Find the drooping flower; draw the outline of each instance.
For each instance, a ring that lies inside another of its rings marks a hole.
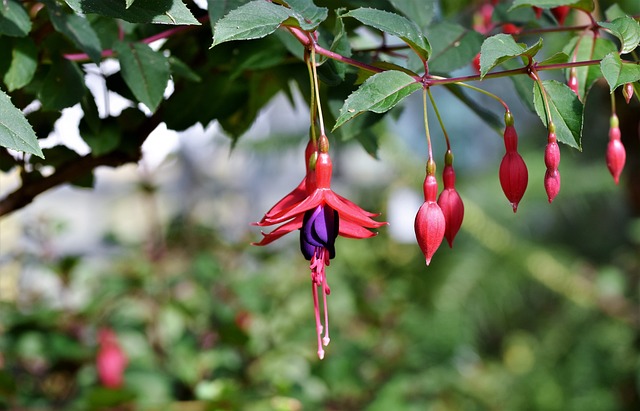
[[[619,127],[619,121],[617,115],[613,114],[610,120],[609,141],[606,153],[606,160],[607,166],[617,185],[619,183],[619,179],[626,161],[626,151],[621,141],[621,133]]]
[[[513,117],[509,111],[505,115],[506,128],[504,134],[504,141],[506,152],[501,162],[499,170],[499,177],[501,186],[505,195],[512,205],[514,213],[517,211],[517,207],[525,192],[528,182],[528,171],[525,163],[517,150],[518,137],[513,122]]]
[[[369,230],[388,224],[373,220],[378,214],[367,212],[349,200],[335,193],[331,188],[332,162],[328,152],[329,144],[327,137],[323,135],[318,139],[317,152],[308,145],[306,153],[307,165],[307,173],[300,185],[271,208],[256,225],[262,226],[281,225],[269,233],[263,233],[263,239],[254,245],[266,245],[295,230],[300,229],[300,246],[302,254],[310,263],[318,344],[318,355],[321,359],[325,356],[323,347],[329,343],[328,316],[326,297],[330,292],[324,269],[335,256],[335,240],[338,235],[349,238],[368,238],[377,234]],[[320,316],[318,286],[322,288],[324,316],[324,327]]]
[[[100,345],[96,358],[96,365],[98,376],[103,386],[110,388],[119,388],[122,384],[124,371],[128,363],[127,356],[121,348],[116,335],[111,329],[101,329],[98,336],[99,345]]]
[[[545,149],[544,159],[547,170],[544,179],[544,184],[549,203],[551,203],[558,193],[560,189],[560,174],[558,170],[560,159],[560,152],[555,132],[554,133],[555,127],[552,123],[550,126],[550,131],[548,137],[548,143]]]
[[[425,257],[426,265],[429,265],[432,258],[442,242],[444,237],[446,224],[445,217],[441,209],[436,200],[438,188],[435,173],[435,162],[430,158],[427,164],[427,174],[423,186],[424,195],[425,201],[420,208],[416,216],[414,223],[414,227],[417,241]]]
[[[550,10],[551,12],[558,22],[559,25],[564,25],[565,20],[571,9],[569,6],[557,6],[559,7],[554,7]]]
[[[461,198],[455,187],[455,171],[453,167],[453,155],[449,149],[445,155],[445,166],[443,172],[443,181],[444,189],[440,194],[437,202],[444,216],[446,224],[444,236],[452,249],[454,239],[461,226],[464,215],[464,206]]]

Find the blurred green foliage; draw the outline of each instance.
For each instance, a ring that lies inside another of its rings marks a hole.
[[[281,247],[251,248],[247,246],[257,233],[231,244],[223,233],[201,225],[187,216],[173,219],[162,236],[146,244],[132,245],[110,238],[121,250],[99,265],[86,256],[59,256],[36,263],[57,274],[63,286],[62,294],[80,289],[86,294],[79,304],[52,304],[34,295],[2,302],[0,348],[0,408],[18,409],[22,407],[73,410],[126,409],[173,410],[539,410],[544,411],[637,410],[639,403],[638,294],[638,225],[625,211],[621,196],[602,167],[591,167],[580,156],[563,158],[563,174],[569,182],[577,172],[587,177],[548,207],[542,187],[533,186],[517,216],[513,216],[495,180],[485,175],[459,175],[459,189],[466,203],[466,219],[453,251],[443,246],[428,269],[416,244],[398,244],[384,233],[370,240],[337,239],[338,256],[327,270],[332,291],[329,300],[332,341],[322,362],[316,356],[312,303],[307,263],[299,254],[296,237],[285,240]],[[115,390],[100,387],[95,368],[97,329],[112,327],[129,359],[123,388]],[[533,176],[544,173],[538,150],[524,151]],[[365,207],[382,210],[383,192],[368,193]],[[398,180],[417,178],[407,169],[398,168]],[[613,227],[628,227],[626,232],[611,235]],[[141,196],[154,196],[155,190],[142,190]],[[580,209],[579,219],[570,211]]]

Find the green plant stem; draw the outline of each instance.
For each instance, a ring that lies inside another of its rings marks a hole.
[[[538,74],[535,69],[532,69],[530,76],[537,84],[540,89],[547,118],[547,128],[551,130],[555,128],[553,122],[551,115],[550,107],[547,93]]]
[[[508,106],[505,101],[498,96],[481,88],[470,85],[463,82],[455,82],[457,83],[452,83],[460,86],[465,87],[475,91],[486,95],[498,101],[505,109],[505,111],[510,111]],[[444,79],[443,77],[433,76],[432,77],[432,78],[439,79]]]
[[[616,104],[615,95],[614,93],[610,93],[610,97],[611,105],[612,115],[616,115]]]
[[[428,148],[428,159],[433,160],[431,140],[428,121],[426,96],[428,88],[423,86],[423,113],[425,130]]]
[[[318,78],[317,73],[315,53],[315,47],[311,47],[311,64],[313,80],[314,84],[316,103],[317,107],[318,119],[320,131],[321,136],[325,135],[325,132],[323,116],[320,97]]]
[[[427,92],[435,113],[436,115],[444,135],[447,147],[447,151],[451,149],[450,144],[450,140],[442,119],[434,99],[430,90],[431,89],[426,89]]]
[[[310,119],[311,139],[314,143],[317,141],[316,128],[316,116],[315,89],[316,89],[313,72],[312,63],[310,60],[310,54],[309,50],[305,50],[304,56],[308,71],[310,83],[310,93],[311,97],[309,102],[310,110]]]
[[[191,25],[187,26],[178,26],[161,32],[143,39],[139,41],[146,44],[149,44],[155,41],[168,38],[176,34],[201,27],[196,25]],[[66,60],[82,62],[85,61],[92,61],[88,54],[84,53],[70,53],[62,55]],[[105,58],[113,56],[116,53],[111,49],[106,49],[101,52],[101,57]],[[209,21],[209,16],[203,16],[197,20],[201,23]]]

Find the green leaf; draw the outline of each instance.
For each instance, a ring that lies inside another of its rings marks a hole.
[[[628,62],[623,62],[618,54],[614,52],[609,54],[602,59],[600,65],[602,72],[610,87],[610,91],[612,94],[614,90],[621,85],[628,83],[632,83],[640,80],[640,64]]]
[[[226,15],[232,10],[236,9],[245,4],[249,3],[249,0],[207,0],[208,7],[208,11],[212,33],[213,36],[216,23],[222,18]]]
[[[176,77],[180,77],[193,82],[201,82],[202,80],[201,76],[190,68],[188,65],[174,56],[170,56],[168,59],[170,67],[171,74]]]
[[[53,0],[45,0],[50,19],[55,29],[69,38],[95,62],[99,63],[101,59],[101,45],[100,40],[95,32],[86,18],[81,17],[75,14],[67,13]]]
[[[584,107],[576,95],[567,85],[554,80],[544,80],[542,83],[546,91],[550,108],[551,117],[556,128],[557,140],[581,151],[581,138]],[[536,82],[533,87],[534,97],[534,103],[536,112],[544,125],[546,126],[548,122],[543,99],[538,83]]]
[[[0,34],[2,34],[13,37],[22,37],[27,36],[31,29],[31,21],[28,14],[21,4],[18,3],[13,0],[9,0],[6,4],[0,4]]]
[[[369,8],[359,8],[342,15],[342,17],[352,17],[364,24],[400,38],[409,45],[420,58],[424,61],[428,60],[431,53],[431,47],[429,43],[422,33],[420,28],[413,22],[404,17],[397,14],[380,10]]]
[[[610,21],[618,18],[626,16],[627,14],[620,6],[619,4],[615,3],[614,3],[605,11],[605,15],[606,19]]]
[[[4,81],[9,91],[12,91],[21,88],[30,83],[36,70],[38,62],[38,51],[36,46],[32,39],[28,38],[20,38],[15,40],[11,53],[12,53],[11,63],[7,71],[4,76]]]
[[[483,41],[484,37],[476,31],[469,30],[459,25],[447,22],[432,25],[427,33],[430,38],[439,39],[434,43],[429,65],[430,72],[448,73],[456,69],[469,65],[473,58],[477,53]]]
[[[563,51],[570,56],[575,56],[576,61],[596,60],[604,58],[607,54],[617,51],[616,45],[611,40],[600,37],[596,39],[595,44],[592,36],[575,36]],[[585,101],[587,93],[596,80],[602,76],[601,70],[599,65],[594,65],[590,66],[576,67],[576,74],[578,81],[578,95]],[[569,72],[567,69],[567,77]]]
[[[38,156],[44,158],[42,151],[38,144],[37,138],[31,126],[26,119],[21,111],[14,106],[9,97],[4,91],[0,90],[0,145],[8,148],[33,154]]]
[[[347,34],[344,27],[344,23],[342,19],[338,18],[336,21],[334,30],[335,36],[331,45],[330,50],[346,57],[351,57],[352,54],[351,47]],[[325,64],[328,64],[331,68],[341,80],[344,80],[347,68],[347,64],[328,58]]]
[[[357,115],[365,111],[372,111],[376,113],[383,113],[391,109],[403,99],[415,91],[422,87],[414,78],[403,72],[391,70],[376,74],[370,78],[348,97],[343,106],[340,110],[340,114],[333,129],[334,130]]]
[[[135,0],[126,0],[125,3],[125,5],[127,9],[133,4]]]
[[[394,7],[408,18],[415,22],[424,30],[430,25],[436,14],[436,0],[390,0],[390,2]]]
[[[603,22],[598,25],[607,29],[620,40],[621,44],[620,54],[626,54],[631,52],[637,48],[640,42],[640,24],[635,20],[629,16],[625,16],[616,19],[611,22]]]
[[[100,128],[97,132],[86,126],[82,120],[80,124],[80,133],[83,140],[89,145],[93,156],[99,156],[111,152],[117,148],[121,139],[122,133],[118,126],[117,122],[112,118],[102,119]]]
[[[575,8],[581,9],[587,11],[592,11],[595,9],[594,0],[515,0],[509,10],[510,11],[514,9],[519,7],[530,6],[535,6],[543,8],[551,8],[561,6],[569,5]]]
[[[84,81],[84,76],[78,65],[65,59],[60,58],[54,61],[52,66],[49,70],[38,92],[38,97],[42,103],[44,109],[58,111],[76,104],[80,101],[87,90]]]
[[[488,38],[484,41],[481,47],[480,62],[480,71],[481,77],[485,76],[487,72],[497,65],[505,61],[521,55],[525,52],[526,48],[524,44],[516,43],[511,35],[501,33]]]
[[[167,59],[162,53],[154,51],[147,44],[141,43],[128,43],[118,42],[115,47],[121,67],[122,76],[127,85],[137,99],[144,104],[153,112],[155,111],[162,100],[169,79],[170,73],[169,64]]]
[[[310,0],[284,0],[293,11],[293,15],[299,23],[301,28],[307,31],[314,29],[328,17],[328,9],[325,7],[318,7]]]
[[[261,0],[255,0],[240,7],[230,12],[218,21],[215,27],[212,47],[225,42],[235,40],[244,40],[261,38],[273,32],[287,19],[291,16],[291,11],[284,7]]]
[[[182,0],[137,0],[128,7],[122,0],[64,0],[77,14],[98,14],[110,17],[117,18],[134,23],[152,23],[178,25],[200,25],[183,2]]]
[[[562,52],[558,52],[548,57],[542,61],[538,63],[538,66],[566,63],[569,59],[569,57],[566,53]]]

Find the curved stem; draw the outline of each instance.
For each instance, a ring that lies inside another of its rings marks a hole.
[[[440,125],[444,135],[447,147],[447,151],[451,149],[450,144],[450,140],[442,119],[434,99],[430,90],[431,89],[426,89],[427,92]]]
[[[613,93],[611,93],[610,96],[611,105],[612,115],[616,115],[616,105],[615,94]]]
[[[312,43],[311,52],[311,63],[315,94],[317,109],[320,132],[321,136],[325,135],[325,132],[323,116],[321,104],[319,88],[317,72],[316,64],[315,51],[315,43]]]
[[[454,84],[460,86],[465,87],[480,93],[487,95],[487,96],[492,98],[499,102],[505,109],[505,111],[510,111],[508,106],[505,101],[498,96],[481,88],[470,85],[463,82],[455,82],[451,84]],[[439,79],[444,79],[443,77],[433,76],[432,77],[432,78]]]
[[[426,97],[427,95],[427,87],[423,87],[423,113],[425,129],[428,148],[428,156],[429,160],[433,160],[433,158],[431,140],[428,122],[427,107]]]
[[[538,74],[535,69],[532,69],[530,76],[537,84],[540,89],[543,100],[543,102],[547,119],[547,128],[551,129],[555,127],[551,115],[550,106],[547,93]]]
[[[199,26],[192,25],[187,26],[180,26],[169,29],[143,39],[139,41],[146,44],[149,44],[155,41],[168,38],[178,33],[197,28]],[[90,61],[91,59],[87,53],[70,53],[68,54],[63,54],[64,58],[71,61]],[[101,57],[104,58],[113,56],[116,53],[111,49],[106,49],[101,52]],[[209,20],[208,15],[197,19],[201,23],[205,22]]]
[[[310,110],[310,119],[311,139],[314,143],[317,141],[316,128],[316,108],[315,89],[316,89],[313,72],[312,66],[312,62],[310,60],[309,50],[305,49],[304,57],[307,67],[309,76],[310,84],[310,95],[311,97],[309,102]]]

